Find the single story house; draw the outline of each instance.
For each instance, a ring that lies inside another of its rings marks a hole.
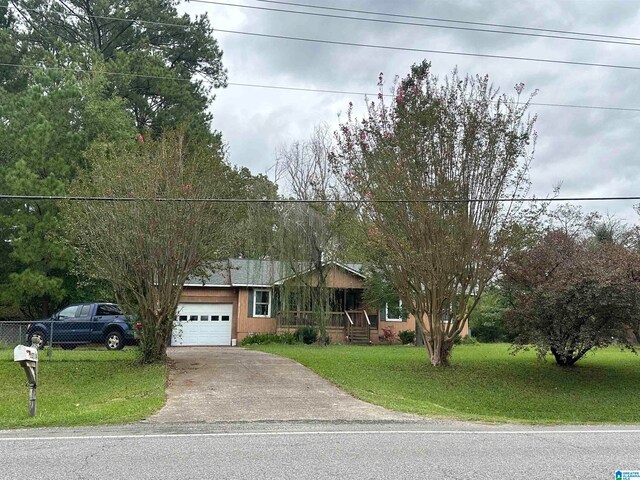
[[[313,272],[302,272],[295,275],[280,262],[269,260],[229,259],[222,268],[202,279],[190,279],[184,285],[171,340],[172,346],[190,346],[237,345],[243,338],[254,333],[280,333],[294,330],[301,326],[313,324],[313,313],[304,306],[289,304],[283,299],[286,284],[305,274],[313,276]],[[363,304],[364,278],[361,264],[346,264],[331,262],[324,265],[326,290],[331,292],[330,311],[327,315],[327,331],[332,343],[378,343],[383,335],[383,328],[398,332],[404,330],[415,330],[415,320],[411,315],[404,320],[391,305],[377,310]]]

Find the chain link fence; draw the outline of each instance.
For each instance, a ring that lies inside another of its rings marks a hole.
[[[95,347],[101,345],[108,350],[119,350],[128,345],[137,345],[135,330],[124,325],[106,325],[93,321],[82,322],[78,321],[67,321],[41,320],[36,322],[30,321],[0,321],[0,360],[13,360],[13,349],[20,344],[30,346],[34,343],[41,350],[40,359],[51,359],[56,349],[72,350],[77,347],[87,345]]]

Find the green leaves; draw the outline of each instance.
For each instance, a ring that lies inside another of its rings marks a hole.
[[[512,309],[507,313],[508,326],[517,335],[514,342],[517,349],[533,343],[541,357],[551,352],[559,365],[571,366],[592,349],[616,342],[630,347],[628,331],[637,325],[640,317],[637,306],[640,290],[633,273],[638,263],[637,253],[627,250],[622,246],[609,243],[595,243],[587,239],[578,239],[560,231],[553,231],[544,236],[535,246],[512,257],[504,269],[504,287],[512,302]]]
[[[78,77],[55,70],[34,72],[24,90],[12,92],[0,89],[0,108],[4,120],[0,125],[0,183],[3,193],[30,195],[64,195],[71,180],[87,166],[84,153],[90,144],[98,139],[105,141],[133,142],[134,133],[132,120],[119,99],[110,97],[105,92],[105,80],[97,74]],[[65,243],[65,228],[59,216],[59,207],[56,203],[44,201],[4,201],[0,206],[0,225],[4,240],[8,246],[8,254],[5,258],[5,274],[0,280],[0,294],[5,302],[16,304],[28,315],[37,317],[46,316],[72,295],[74,281],[68,281],[73,263],[73,253]]]
[[[218,135],[209,131],[210,115],[207,111],[211,100],[210,89],[226,86],[226,72],[221,63],[222,52],[213,36],[213,30],[206,15],[191,19],[187,14],[179,15],[175,7],[177,2],[161,0],[120,0],[116,1],[94,0],[90,1],[70,0],[63,5],[58,2],[43,2],[39,0],[18,0],[15,4],[23,19],[20,38],[29,45],[35,44],[41,51],[59,54],[68,44],[83,52],[84,62],[79,61],[83,68],[94,70],[96,61],[104,62],[107,71],[122,75],[110,75],[111,89],[125,101],[127,109],[134,114],[138,131],[151,129],[157,136],[166,130],[181,128],[191,134],[206,137],[211,141],[219,141]]]

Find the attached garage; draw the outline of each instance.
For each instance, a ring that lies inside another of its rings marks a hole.
[[[174,323],[171,341],[171,346],[226,346],[231,345],[232,331],[232,322],[233,304],[194,303],[181,303],[178,307],[177,319]]]

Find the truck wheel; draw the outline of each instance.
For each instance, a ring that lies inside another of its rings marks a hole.
[[[116,330],[114,330],[107,333],[105,340],[105,345],[108,350],[121,350],[124,346],[124,339],[121,333]]]
[[[44,331],[40,330],[41,329],[36,329],[30,334],[28,338],[29,346],[33,345],[35,343],[38,349],[42,349],[46,344],[46,337]]]
[[[61,345],[62,349],[67,350],[72,350],[76,348],[78,346],[74,344],[63,344]]]

